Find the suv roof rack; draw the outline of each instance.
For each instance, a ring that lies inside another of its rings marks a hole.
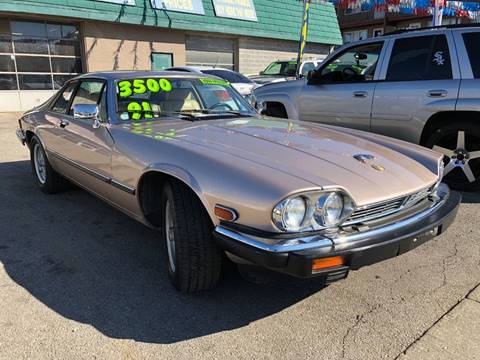
[[[465,28],[476,27],[480,27],[480,23],[471,23],[469,24],[455,24],[445,25],[433,27],[427,27],[411,29],[401,29],[386,33],[383,35],[386,36],[399,34],[418,31],[432,30],[443,29]]]

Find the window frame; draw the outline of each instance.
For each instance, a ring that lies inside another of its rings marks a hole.
[[[80,82],[78,79],[72,79],[64,84],[64,85],[57,93],[53,98],[49,104],[48,107],[48,111],[53,112],[51,113],[57,114],[68,115],[67,110],[70,108],[71,102],[73,98],[76,93],[78,86]],[[58,112],[53,109],[55,105],[59,99],[63,94],[67,87],[73,83],[75,83],[75,85],[72,91],[72,93],[71,97],[68,102],[65,112]]]
[[[457,57],[457,50],[456,45],[458,41],[455,42],[451,30],[431,30],[423,32],[414,32],[398,35],[388,40],[388,44],[386,45],[381,68],[378,78],[378,82],[396,82],[398,81],[386,80],[386,76],[390,61],[394,45],[396,40],[408,38],[415,38],[423,36],[442,35],[446,36],[450,56],[450,60],[452,71],[452,79],[436,80],[411,80],[414,81],[448,81],[461,79],[459,63],[459,59]]]
[[[108,83],[106,79],[98,78],[82,78],[71,81],[78,81],[77,85],[71,99],[70,99],[67,111],[65,114],[74,120],[74,116],[69,114],[74,99],[80,87],[82,82],[99,82],[103,83],[100,92],[100,96],[97,102],[97,106],[100,104],[103,94],[106,88],[105,94],[107,98],[106,103],[107,110],[106,108],[107,119],[106,121],[101,119],[98,121],[105,123],[109,123],[108,102]],[[77,119],[77,120],[90,123],[90,120],[81,120]]]
[[[330,57],[323,61],[315,72],[320,72],[331,63],[347,52],[353,48],[357,47],[378,44],[383,45],[379,54],[377,66],[372,80],[362,81],[352,81],[325,83],[321,84],[335,85],[354,84],[372,83],[377,82],[382,67],[384,62],[385,54],[387,48],[388,40],[375,38],[373,40],[360,43],[349,43],[341,48]],[[308,80],[307,85],[320,85],[317,81],[309,82]]]
[[[463,37],[464,34],[473,33],[480,33],[478,28],[466,28],[453,31],[453,36],[455,43],[456,48],[458,52],[458,58],[461,75],[461,79],[467,79],[480,80],[480,78],[476,78],[470,60],[468,52]]]

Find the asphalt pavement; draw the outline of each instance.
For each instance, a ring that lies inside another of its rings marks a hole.
[[[480,194],[466,194],[458,214],[457,220],[445,234],[404,255],[351,273],[347,279],[324,288],[316,280],[302,281],[281,277],[261,286],[245,281],[234,268],[227,271],[216,290],[195,295],[183,295],[172,289],[166,274],[166,260],[157,234],[81,190],[75,189],[56,195],[45,195],[36,188],[30,166],[28,149],[20,145],[15,136],[17,114],[0,114],[0,359],[314,359],[480,359],[480,327],[480,271]]]

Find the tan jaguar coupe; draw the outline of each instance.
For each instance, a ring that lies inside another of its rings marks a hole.
[[[192,292],[213,287],[219,279],[224,252],[234,262],[257,265],[298,277],[318,276],[326,283],[345,278],[349,271],[401,254],[444,232],[454,219],[461,198],[442,183],[443,155],[409,143],[359,131],[260,116],[226,81],[202,75],[168,72],[113,72],[87,74],[71,80],[48,102],[25,114],[19,121],[18,138],[30,148],[33,172],[39,188],[46,193],[54,193],[63,189],[67,180],[79,185],[142,223],[159,230],[168,255],[168,271],[173,284],[181,291]]]

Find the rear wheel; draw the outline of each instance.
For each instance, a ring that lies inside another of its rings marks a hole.
[[[36,136],[33,136],[30,142],[30,153],[32,170],[35,176],[36,182],[42,192],[49,194],[56,193],[65,189],[68,182],[56,172],[51,166],[45,153],[44,149],[39,140]]]
[[[267,103],[267,106],[264,115],[280,118],[288,118],[287,112],[286,111],[282,104],[276,103]]]
[[[213,225],[203,205],[192,191],[184,184],[174,181],[169,181],[165,186],[161,201],[163,213],[162,233],[168,257],[167,261],[170,280],[177,289],[183,292],[196,292],[212,288],[217,284],[220,275],[222,259],[222,253],[215,243],[213,236]]]
[[[450,124],[443,127],[432,132],[425,144],[428,147],[443,154],[445,167],[444,176],[444,181],[448,183],[450,187],[458,190],[467,191],[475,191],[480,190],[480,128],[476,127],[468,122],[459,122],[454,124]]]

